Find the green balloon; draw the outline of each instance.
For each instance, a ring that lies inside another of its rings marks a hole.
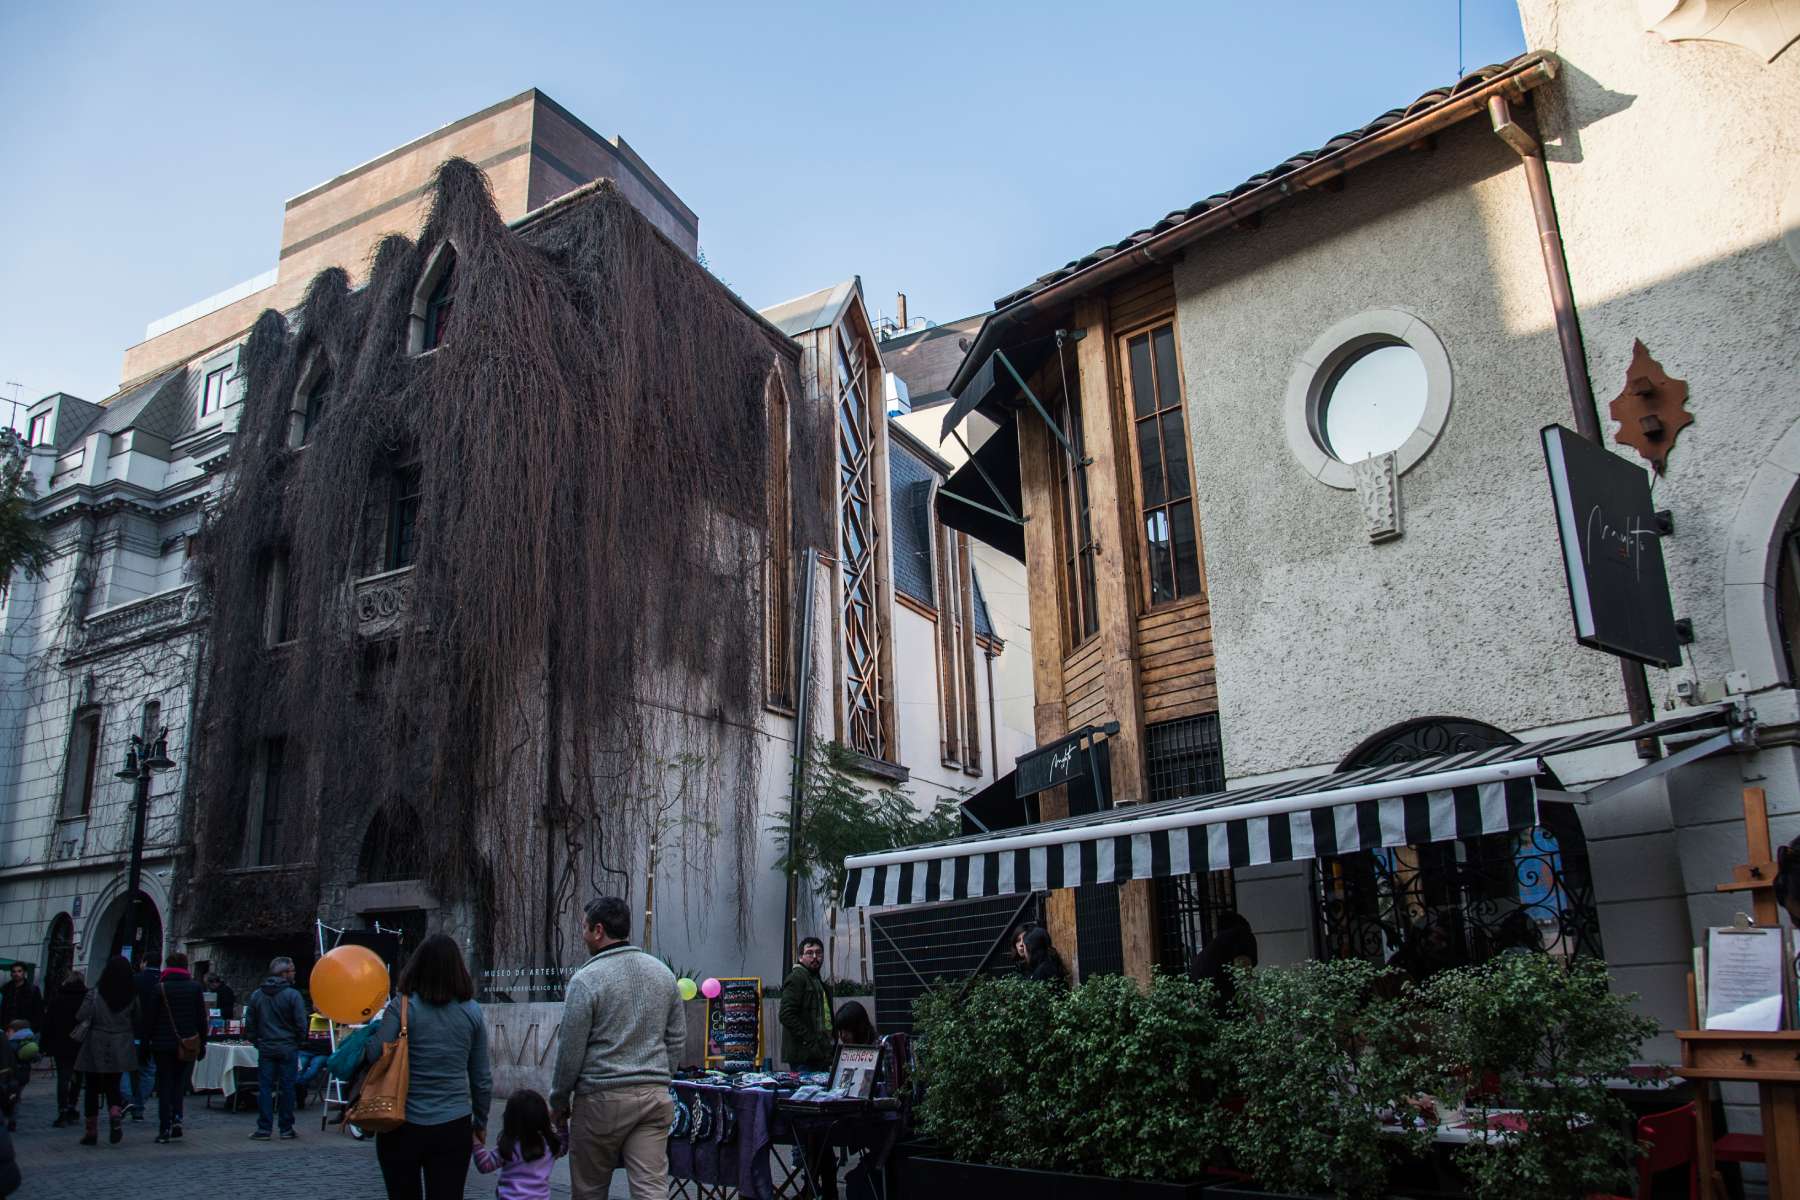
[[[693,979],[684,977],[677,981],[678,991],[683,1001],[690,1001],[695,998],[698,993],[698,988]]]

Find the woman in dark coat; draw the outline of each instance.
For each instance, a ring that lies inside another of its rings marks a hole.
[[[203,989],[190,973],[186,954],[178,951],[168,954],[151,1011],[145,1014],[146,1042],[155,1057],[159,1124],[158,1144],[182,1137],[183,1108],[194,1063],[181,1061],[179,1047],[182,1038],[199,1037],[199,1056],[204,1057],[208,1022]]]
[[[80,1046],[72,1036],[87,989],[84,977],[79,971],[71,970],[48,1000],[40,1044],[42,1051],[54,1061],[56,1070],[56,1095],[57,1116],[52,1126],[61,1128],[79,1121],[80,1077],[75,1065]]]
[[[109,1141],[116,1143],[121,1140],[124,1099],[120,1085],[121,1074],[137,1068],[136,1033],[140,1018],[136,983],[128,960],[116,955],[105,964],[96,987],[87,994],[78,1012],[77,1022],[88,1022],[88,1032],[81,1045],[75,1065],[85,1079],[83,1145],[97,1145],[98,1109],[101,1093],[106,1095],[110,1125]]]
[[[1049,931],[1041,926],[1028,929],[1024,939],[1027,953],[1027,977],[1033,981],[1054,983],[1066,986],[1069,982],[1069,971],[1053,945]]]
[[[1250,969],[1256,966],[1258,961],[1257,941],[1249,921],[1236,911],[1224,910],[1216,918],[1214,935],[1194,958],[1190,966],[1190,978],[1196,981],[1210,983],[1213,989],[1213,1004],[1221,1011],[1227,1010],[1235,995],[1236,983],[1232,968]]]

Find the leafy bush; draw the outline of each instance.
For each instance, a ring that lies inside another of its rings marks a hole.
[[[1109,976],[1070,990],[1019,979],[978,980],[965,994],[959,986],[938,988],[915,1003],[920,1075],[926,1089],[920,1111],[921,1126],[948,1154],[961,1161],[1169,1182],[1201,1178],[1215,1146],[1210,1106],[1216,1079],[1216,1021],[1207,989],[1179,978],[1159,977],[1146,994],[1127,978]]]
[[[1383,1191],[1393,1148],[1424,1152],[1432,1137],[1419,1098],[1430,1091],[1434,1076],[1429,1052],[1430,1024],[1415,994],[1374,963],[1347,959],[1240,973],[1232,1018],[1219,1023],[1219,1050],[1232,1071],[1226,1112],[1221,1115],[1235,1165],[1272,1190],[1367,1198]],[[1418,1128],[1403,1137],[1382,1131],[1383,1117],[1394,1113]]]
[[[914,1018],[918,1075],[926,1090],[918,1113],[923,1131],[960,1161],[1022,1167],[1066,1169],[1067,1150],[1056,1142],[1063,1123],[1045,1120],[1052,1107],[1048,1057],[1061,990],[1011,978],[978,980],[966,991],[955,985],[937,987],[915,1001]]]
[[[1428,982],[1425,993],[1440,1015],[1448,1094],[1467,1101],[1480,1119],[1503,1097],[1507,1107],[1523,1109],[1524,1132],[1491,1141],[1473,1141],[1456,1156],[1480,1200],[1577,1200],[1592,1193],[1630,1191],[1628,1165],[1638,1148],[1625,1130],[1629,1113],[1607,1090],[1606,1079],[1623,1075],[1657,1025],[1630,1009],[1631,998],[1611,992],[1605,963],[1584,959],[1569,965],[1539,954],[1505,954],[1481,966],[1444,972]],[[1497,1079],[1498,1089],[1473,1085]]]

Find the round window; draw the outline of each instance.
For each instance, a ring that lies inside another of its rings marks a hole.
[[[1417,351],[1403,342],[1380,341],[1357,351],[1338,365],[1319,396],[1319,426],[1327,450],[1342,463],[1353,463],[1398,449],[1420,425],[1427,409],[1428,385],[1425,365]]]

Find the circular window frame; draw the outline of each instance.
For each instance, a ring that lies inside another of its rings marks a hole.
[[[1354,469],[1330,453],[1322,424],[1322,401],[1342,366],[1378,344],[1402,344],[1415,351],[1424,366],[1427,392],[1424,410],[1415,427],[1394,452],[1397,475],[1405,473],[1422,460],[1443,433],[1452,401],[1453,379],[1448,353],[1437,335],[1421,318],[1397,308],[1371,309],[1337,322],[1320,335],[1301,356],[1291,375],[1285,400],[1285,421],[1288,446],[1304,470],[1318,482],[1340,490],[1355,490]]]

